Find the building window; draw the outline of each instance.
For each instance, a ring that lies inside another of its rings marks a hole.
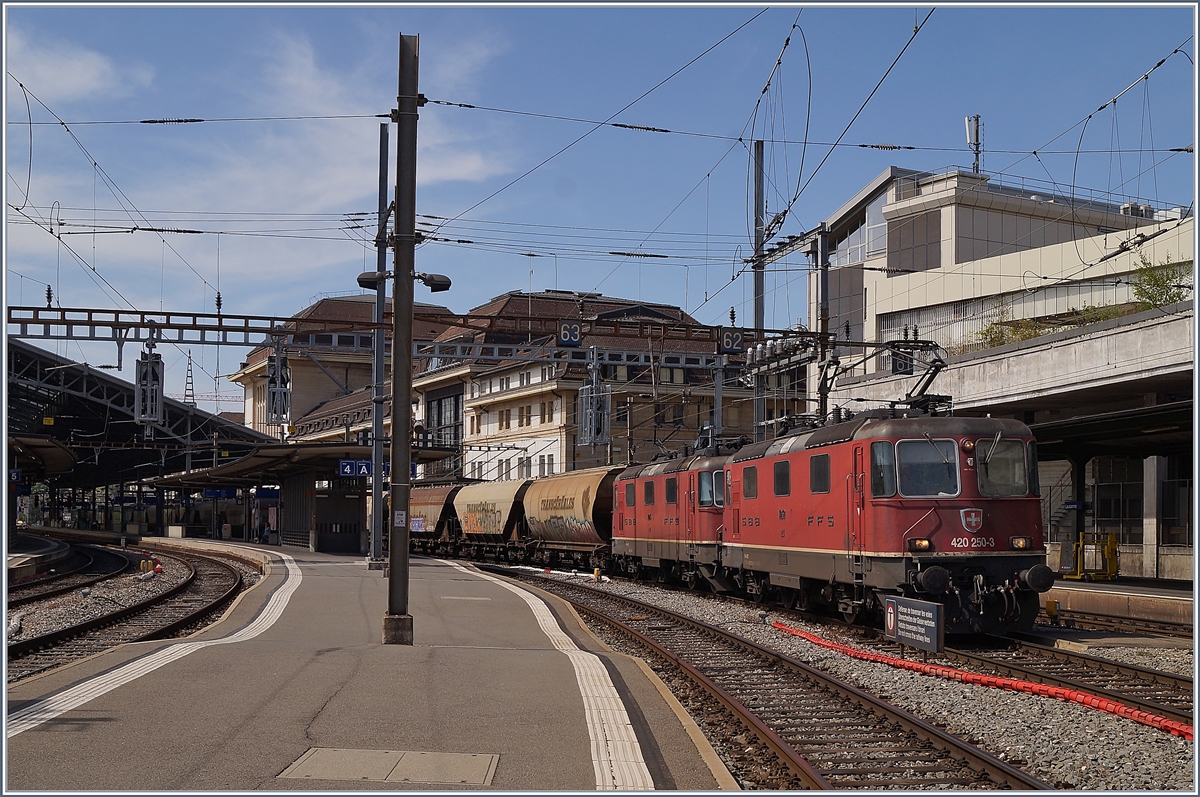
[[[542,477],[546,476],[546,455],[539,455],[539,471],[538,476]]]
[[[1161,482],[1160,511],[1162,532],[1161,545],[1171,545],[1192,546],[1192,515],[1193,465],[1192,458],[1185,454],[1177,454],[1166,457],[1166,478]]]
[[[1116,533],[1120,544],[1139,545],[1143,544],[1143,459],[1131,457],[1097,457],[1092,460],[1094,529],[1099,534]]]
[[[941,251],[941,209],[936,209],[928,212],[889,222],[887,236],[887,265],[889,278],[900,274],[918,272],[939,268]]]
[[[554,460],[554,455],[550,453],[547,457],[547,475],[553,475],[555,471]]]

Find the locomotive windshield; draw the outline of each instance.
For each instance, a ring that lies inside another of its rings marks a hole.
[[[699,485],[698,494],[700,506],[722,506],[724,502],[724,477],[722,471],[716,471],[714,480],[714,472],[702,471],[699,474]]]
[[[928,437],[920,440],[906,440],[898,442],[896,448],[900,494],[910,497],[949,497],[959,494],[957,455],[958,447],[953,440],[935,440]]]
[[[1009,440],[981,439],[976,442],[978,485],[980,495],[990,497],[1010,497],[1027,495],[1029,491],[1026,462],[1026,447],[1021,441]]]

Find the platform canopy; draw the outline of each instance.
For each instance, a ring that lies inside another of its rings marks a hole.
[[[313,473],[315,478],[334,479],[339,477],[339,464],[345,461],[365,462],[371,459],[371,447],[352,443],[322,442],[318,443],[277,443],[259,446],[240,458],[207,468],[145,479],[146,484],[158,487],[179,488],[228,487],[249,487],[261,485],[281,484],[285,478],[307,473]],[[413,462],[422,462],[421,456],[431,456],[431,451],[413,448]],[[439,452],[435,455],[439,458],[444,455]]]
[[[1191,452],[1193,436],[1193,400],[1188,400],[1099,414],[1074,417],[1030,425],[1037,439],[1039,460],[1086,458],[1103,455],[1146,457]]]
[[[144,427],[135,420],[134,385],[88,364],[76,362],[11,336],[8,340],[8,370],[7,438],[11,452],[20,441],[38,441],[35,447],[58,464],[51,468],[48,460],[43,477],[52,478],[57,487],[90,488],[140,480],[145,477],[186,470],[241,457],[259,445],[271,443],[275,439],[232,420],[208,413],[189,404],[164,397],[164,418],[148,438]],[[49,445],[54,444],[76,460],[69,468],[62,454],[52,454]]]

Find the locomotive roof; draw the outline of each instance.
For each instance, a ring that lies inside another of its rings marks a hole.
[[[718,468],[723,467],[728,460],[728,455],[714,455],[711,450],[689,456],[681,456],[640,465],[631,465],[617,476],[618,481],[678,472],[691,469],[710,467]]]
[[[952,416],[900,418],[869,417],[864,415],[845,422],[805,431],[786,437],[744,447],[731,457],[731,462],[741,462],[754,459],[821,447],[868,437],[898,437],[921,436],[928,433],[932,436],[994,435],[998,430],[1009,435],[1032,436],[1026,425],[1017,420]]]

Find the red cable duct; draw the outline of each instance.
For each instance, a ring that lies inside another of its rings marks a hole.
[[[982,686],[1016,691],[1073,702],[1165,731],[1193,741],[1193,726],[1135,709],[1118,702],[1076,690],[1005,677],[984,675],[949,667],[908,660],[871,652],[827,640],[776,621],[773,627],[786,633],[798,636],[822,647],[859,659],[881,663],[915,672]]]

